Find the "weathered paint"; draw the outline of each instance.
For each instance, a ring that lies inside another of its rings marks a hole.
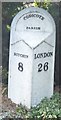
[[[53,94],[54,78],[54,71],[55,53],[55,32],[56,34],[55,24],[53,19],[48,12],[40,8],[31,7],[26,9],[25,9],[18,13],[13,20],[11,27],[10,40],[10,45],[9,64],[9,69],[8,88],[8,98],[10,98],[14,103],[19,104],[21,103],[29,108],[30,108],[37,105],[44,97],[48,97],[48,98]]]

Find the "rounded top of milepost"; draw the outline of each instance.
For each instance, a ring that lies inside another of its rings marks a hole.
[[[41,42],[50,35],[54,32],[55,32],[55,23],[51,15],[45,10],[41,8],[33,7],[28,7],[30,8],[26,8],[19,12],[14,18],[11,25],[11,33],[13,37],[14,38],[16,39],[12,40],[11,41],[12,44],[20,40],[23,40],[32,47],[32,43],[33,45],[32,41],[34,40],[34,46],[35,46]]]

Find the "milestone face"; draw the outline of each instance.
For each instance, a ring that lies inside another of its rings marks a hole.
[[[11,26],[10,46],[10,50],[9,65],[9,72],[8,93],[8,97],[17,104],[21,104],[20,103],[30,108],[37,105],[44,97],[50,97],[53,93],[54,74],[54,68],[55,50],[55,25],[51,17],[45,10],[37,8],[33,8],[33,7],[24,10],[18,13],[16,17],[14,19]]]

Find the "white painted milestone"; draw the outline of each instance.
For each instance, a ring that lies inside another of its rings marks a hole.
[[[26,106],[29,108],[33,107],[40,103],[40,101],[45,97],[46,97],[50,98],[52,94],[53,96],[54,82],[54,72],[55,54],[55,42],[56,30],[54,21],[50,14],[42,8],[30,7],[31,8],[27,8],[21,11],[15,16],[11,25],[10,41],[10,45],[9,64],[9,68],[8,87],[8,98],[10,98],[14,103],[18,104],[22,103],[21,104]]]

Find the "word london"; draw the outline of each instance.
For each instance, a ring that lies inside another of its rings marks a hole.
[[[46,52],[42,53],[34,54],[34,59],[40,58],[44,58],[53,56],[53,52],[49,52],[47,53]],[[14,56],[22,57],[27,58],[28,58],[28,55],[21,54],[19,53],[15,53],[14,51]]]
[[[51,52],[45,53],[47,52],[43,53],[34,54],[35,56],[34,57],[35,59],[40,58],[50,57],[53,56],[53,52]]]

